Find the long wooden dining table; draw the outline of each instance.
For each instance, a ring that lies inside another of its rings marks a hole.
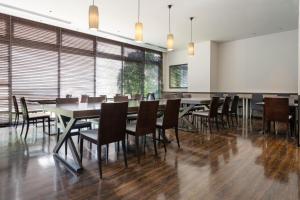
[[[80,103],[78,104],[63,104],[59,105],[55,104],[47,104],[43,105],[44,109],[49,112],[55,113],[55,114],[61,123],[61,128],[63,131],[62,135],[53,150],[54,156],[56,158],[68,168],[76,173],[80,173],[83,169],[80,161],[78,152],[72,139],[68,139],[71,137],[71,131],[77,120],[84,119],[98,118],[100,116],[101,108],[101,103]],[[187,120],[184,116],[190,111],[197,105],[203,105],[209,104],[211,98],[183,98],[180,103],[187,105],[180,113],[179,116],[188,126],[191,126],[190,129],[191,130],[195,128],[192,123]],[[71,161],[69,158],[63,158],[59,153],[60,149],[66,140],[71,151],[72,159]],[[139,107],[140,103],[139,101],[131,101],[130,99],[128,106],[128,113],[137,112]],[[161,99],[159,102],[159,110],[163,110],[166,104],[167,100]],[[69,120],[67,122],[65,117]]]

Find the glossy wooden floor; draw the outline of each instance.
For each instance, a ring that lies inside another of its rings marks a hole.
[[[253,122],[246,128],[241,125],[238,129],[229,129],[211,134],[202,132],[196,133],[180,132],[182,149],[178,150],[176,142],[169,144],[166,156],[163,149],[159,146],[159,157],[155,158],[150,140],[140,166],[133,153],[129,153],[129,169],[124,169],[122,152],[116,155],[114,145],[110,145],[109,162],[103,166],[105,180],[99,180],[99,178],[95,148],[90,152],[85,150],[83,163],[85,170],[80,176],[74,175],[63,166],[55,161],[51,153],[55,142],[55,136],[49,137],[41,133],[41,128],[31,128],[28,136],[27,143],[20,139],[19,135],[14,128],[0,128],[0,199],[126,199],[130,200],[137,199],[203,199],[207,200],[212,199],[300,199],[300,153],[293,140],[287,140],[284,134],[262,136],[257,130],[262,125],[258,122]],[[174,141],[174,136],[170,130],[167,135]]]

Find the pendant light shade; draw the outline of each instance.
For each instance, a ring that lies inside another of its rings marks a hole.
[[[98,7],[94,5],[94,1],[93,0],[93,5],[89,6],[89,28],[92,30],[98,30],[99,26],[99,18]]]
[[[174,48],[174,37],[172,33],[169,33],[167,36],[167,49],[168,51],[172,51]]]
[[[188,45],[188,55],[193,56],[194,56],[194,43],[192,42],[191,41]]]
[[[167,49],[168,51],[172,51],[174,48],[174,36],[171,32],[171,20],[170,11],[172,7],[172,5],[168,5],[169,11],[169,34],[167,36]]]
[[[135,41],[139,43],[143,42],[143,25],[140,21],[140,0],[138,0],[138,21],[135,25]]]
[[[191,17],[190,19],[191,23],[191,40],[188,44],[188,55],[193,56],[194,56],[194,50],[195,52],[194,45],[194,44],[192,36],[193,36],[192,33],[193,32],[192,27],[193,29],[192,24],[192,20],[195,18]]]

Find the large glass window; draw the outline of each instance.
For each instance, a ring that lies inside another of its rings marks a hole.
[[[117,94],[140,94],[155,93],[158,98],[160,91],[160,87],[162,54],[158,52],[135,46],[94,36],[23,19],[11,16],[0,14],[0,125],[4,123],[8,123],[10,118],[10,111],[13,110],[12,95],[16,96],[18,100],[24,96],[27,100],[44,99],[54,99],[58,97],[65,97],[68,93],[75,97],[79,97],[84,94],[91,96],[107,95],[110,99]],[[36,109],[36,107],[28,103],[29,109]]]
[[[29,99],[55,99],[58,95],[58,49],[56,45],[57,39],[57,32],[55,28],[49,27],[45,27],[45,25],[39,26],[36,24],[29,23],[28,21],[20,19],[12,20],[13,30],[12,35],[11,58],[12,86],[12,95],[15,95],[18,100],[22,97]],[[30,104],[28,104],[29,109],[41,108]]]

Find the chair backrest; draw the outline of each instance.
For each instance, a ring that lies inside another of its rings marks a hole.
[[[148,93],[147,96],[147,98],[145,99],[150,100],[155,100],[156,98],[155,99],[155,94],[153,93]]]
[[[139,101],[143,100],[143,95],[141,94],[136,94],[132,95],[132,100],[139,100]]]
[[[219,102],[220,97],[214,96],[216,97],[212,97],[210,105],[209,116],[212,117],[217,117],[218,114]]]
[[[235,95],[233,98],[231,105],[231,110],[230,108],[231,112],[232,113],[237,113],[237,111],[239,100],[239,96]]]
[[[267,97],[269,98],[264,98],[264,103],[265,101],[264,108],[264,119],[268,121],[287,122],[289,121],[289,102],[288,98],[271,98]]]
[[[99,95],[99,97],[105,98],[105,101],[107,101],[107,95]]]
[[[156,128],[157,110],[158,112],[159,101],[141,101],[138,113],[138,116],[136,128],[136,134],[139,135],[144,135],[152,133],[155,133]]]
[[[183,93],[182,96],[182,98],[191,98],[192,96],[192,94],[188,93]]]
[[[98,97],[88,97],[88,98],[87,102],[90,103],[102,103],[106,101],[106,96],[102,96]]]
[[[72,94],[66,94],[66,98],[72,98]]]
[[[226,96],[224,102],[223,103],[222,110],[222,114],[223,114],[227,115],[229,112],[229,108],[231,100],[231,97],[230,96]]]
[[[114,102],[128,102],[128,96],[115,96],[114,98]]]
[[[24,120],[27,120],[29,117],[27,105],[26,101],[24,97],[21,97],[20,99],[22,110],[22,115]]]
[[[56,104],[75,104],[79,103],[79,102],[78,98],[56,98]]]
[[[163,125],[162,123],[163,128],[167,129],[169,128],[173,128],[178,126],[178,118],[180,107],[180,103],[181,99],[170,99],[172,100],[167,100],[166,108],[165,108],[163,120]]]
[[[19,111],[18,103],[17,100],[15,96],[12,96],[14,107],[15,113],[17,114],[21,113]]]
[[[87,95],[81,95],[81,99],[80,102],[83,103],[87,103],[88,101],[89,96]]]
[[[178,95],[175,93],[168,93],[163,95],[163,99],[177,99],[178,97]],[[180,98],[181,97],[179,97],[179,98]]]
[[[103,144],[107,144],[125,139],[126,127],[126,122],[128,106],[128,102],[119,102],[117,103],[105,103],[101,104],[101,111],[100,118],[101,120],[100,125],[98,131],[98,141],[101,145]]]

